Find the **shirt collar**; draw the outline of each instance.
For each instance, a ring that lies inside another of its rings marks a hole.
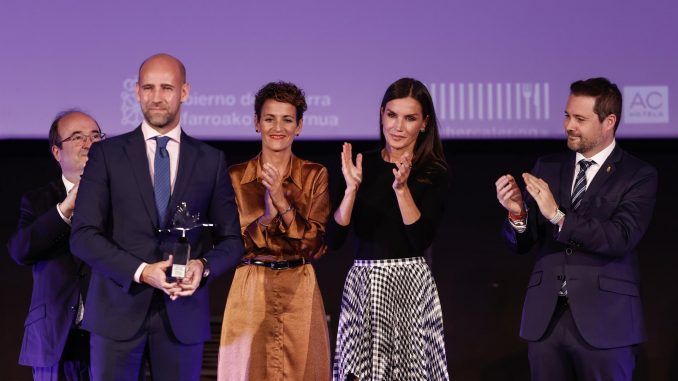
[[[161,134],[150,126],[144,119],[141,125],[141,128],[143,135],[145,141],[155,138],[157,136],[166,136],[175,142],[180,143],[181,133],[181,127],[180,123],[171,130],[165,134]]]
[[[614,139],[611,144],[604,149],[598,153],[589,158],[583,157],[585,156],[578,152],[577,151],[575,159],[575,163],[579,163],[582,160],[586,160],[588,161],[593,160],[597,165],[601,166],[607,159],[614,149],[616,145],[616,141]]]
[[[254,181],[261,181],[262,164],[261,161],[261,152],[258,155],[248,161],[245,171],[241,180],[241,184],[245,184]],[[285,179],[289,178],[301,190],[301,170],[303,164],[301,160],[292,154],[291,157],[291,162],[288,168],[288,171],[284,178]]]
[[[65,177],[62,173],[62,181],[64,185],[67,195],[75,185],[74,183],[65,178]]]

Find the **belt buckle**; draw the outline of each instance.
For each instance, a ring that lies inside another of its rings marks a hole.
[[[275,262],[271,262],[271,269],[276,270],[285,270],[290,268],[289,265],[289,261],[273,261]]]

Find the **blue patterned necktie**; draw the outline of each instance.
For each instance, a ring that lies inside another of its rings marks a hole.
[[[576,210],[580,205],[584,195],[587,187],[586,172],[589,167],[596,162],[592,161],[588,161],[583,159],[578,162],[580,169],[577,175],[574,188],[572,194],[571,203],[573,210]],[[561,296],[567,296],[567,282],[565,278],[563,278],[560,289],[558,294]]]
[[[154,162],[154,190],[156,206],[158,217],[159,225],[164,227],[164,221],[171,193],[170,178],[170,161],[169,154],[166,148],[168,142],[171,138],[164,136],[157,136],[153,138],[156,140],[156,148]]]
[[[572,190],[571,205],[575,211],[580,205],[584,195],[587,187],[586,172],[589,167],[596,163],[593,161],[587,161],[583,159],[578,162],[580,169],[577,175],[573,191]]]

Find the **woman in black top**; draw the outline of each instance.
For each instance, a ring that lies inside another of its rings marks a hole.
[[[444,195],[447,188],[447,168],[442,149],[433,102],[427,89],[421,82],[410,78],[402,78],[389,86],[382,100],[380,111],[381,150],[358,155],[353,162],[351,144],[345,143],[341,154],[343,175],[346,185],[343,197],[328,227],[329,243],[334,249],[343,243],[350,228],[354,229],[357,241],[354,265],[349,272],[344,288],[333,372],[334,380],[448,380],[441,310],[437,290],[429,268],[423,257],[424,251],[430,246],[443,213]]]

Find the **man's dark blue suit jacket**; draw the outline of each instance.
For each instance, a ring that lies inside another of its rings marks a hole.
[[[518,234],[507,222],[504,228],[504,237],[513,251],[522,254],[536,248],[536,262],[527,286],[520,333],[521,337],[532,341],[540,339],[544,335],[554,311],[563,276],[567,279],[568,300],[574,320],[584,339],[595,348],[611,348],[637,344],[646,338],[639,289],[638,260],[634,250],[648,228],[654,208],[657,188],[657,173],[654,167],[630,155],[617,146],[600,169],[587,189],[581,204],[576,211],[571,209],[570,200],[576,153],[570,152],[543,157],[538,160],[532,173],[548,183],[557,203],[566,215],[561,231],[542,216],[534,200],[528,194],[525,199],[528,207],[528,225],[526,233]]]
[[[191,213],[200,213],[201,220],[215,224],[215,228],[200,228],[189,232],[188,239],[192,247],[191,258],[205,257],[208,261],[213,278],[235,267],[240,261],[243,251],[238,214],[223,152],[181,133],[178,170],[165,221],[158,221],[144,138],[140,127],[131,132],[94,144],[90,150],[88,162],[81,181],[73,219],[73,229],[70,242],[72,251],[93,268],[83,327],[95,334],[116,340],[128,340],[139,331],[150,307],[154,289],[146,284],[138,284],[132,279],[141,262],[154,263],[163,260],[162,253],[176,240],[174,236],[158,233],[158,229],[168,226],[176,208],[182,202],[186,202]],[[163,294],[171,327],[177,339],[186,344],[204,342],[210,338],[208,289],[201,286],[193,295],[172,301]]]
[[[33,284],[31,303],[25,325],[19,364],[36,367],[50,367],[59,361],[63,352],[69,331],[73,327],[78,307],[78,295],[82,293],[84,299],[89,278],[89,268],[80,260],[72,255],[67,242],[71,228],[61,217],[55,206],[67,196],[62,180],[58,180],[38,189],[26,193],[22,199],[18,229],[10,239],[8,246],[9,253],[17,263],[32,266]]]

